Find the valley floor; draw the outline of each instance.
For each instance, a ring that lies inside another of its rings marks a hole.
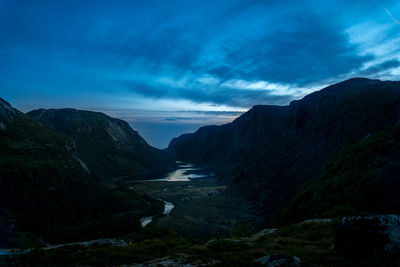
[[[247,225],[251,228],[250,221],[252,225],[261,219],[254,215],[253,216],[250,204],[241,199],[236,199],[226,196],[225,191],[227,186],[219,184],[214,178],[202,178],[189,181],[169,182],[162,181],[158,182],[138,182],[131,185],[131,189],[141,194],[146,194],[154,198],[162,199],[173,203],[175,206],[169,216],[161,216],[155,217],[152,223],[163,229],[172,230],[184,236],[202,240],[207,240],[214,237],[221,236],[229,236],[231,230],[238,225]]]
[[[276,229],[265,229],[259,232],[255,231],[262,218],[255,216],[250,204],[243,200],[233,198],[226,194],[226,186],[219,183],[214,176],[185,180],[186,181],[132,181],[127,183],[128,187],[134,192],[147,195],[156,199],[160,199],[173,203],[174,207],[168,216],[161,214],[154,216],[152,222],[138,232],[129,234],[111,242],[83,242],[48,248],[31,249],[29,253],[0,256],[0,265],[13,266],[74,266],[78,265],[93,266],[261,266],[260,259],[266,256],[273,255],[277,257],[296,257],[301,260],[301,266],[359,266],[345,260],[334,251],[333,244],[334,230],[336,221],[328,219],[322,220],[309,220],[299,223],[280,227]]]

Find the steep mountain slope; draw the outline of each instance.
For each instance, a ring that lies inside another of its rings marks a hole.
[[[87,163],[90,170],[96,177],[105,178],[124,176],[137,179],[140,178],[149,178],[161,175],[175,166],[174,161],[168,157],[165,152],[149,146],[141,136],[135,131],[124,121],[110,117],[102,113],[70,109],[38,109],[26,114],[42,122],[46,125],[55,130],[69,136],[75,141],[80,158]]]
[[[400,213],[400,124],[389,129],[370,136],[358,142],[343,149],[329,162],[323,175],[301,190],[279,217],[280,221],[285,223],[302,220],[314,217],[339,217],[365,213],[375,213],[396,214]]]
[[[155,209],[163,208],[161,203],[151,201],[120,187],[112,191],[104,187],[85,170],[84,163],[79,157],[73,140],[50,129],[15,109],[8,103],[0,98],[0,247],[27,245],[24,240],[36,240],[39,236],[50,242],[59,242],[119,235],[138,228],[140,217],[153,213]],[[33,233],[32,238],[26,238],[31,235],[22,233]]]
[[[289,106],[256,106],[228,125],[219,126],[203,127],[193,134],[189,134],[173,139],[167,150],[177,158],[221,169],[229,169],[226,175],[231,182],[230,191],[242,194],[252,199],[269,217],[274,216],[299,189],[314,178],[321,174],[325,167],[326,162],[344,146],[354,143],[369,134],[377,132],[392,126],[398,122],[400,113],[400,82],[382,82],[378,80],[373,80],[357,78],[345,81],[309,95],[300,100],[291,102]]]
[[[178,138],[174,138],[170,143],[167,150],[176,157],[190,162],[194,162],[215,167],[219,165],[223,168],[235,166],[239,163],[251,157],[255,157],[263,150],[259,149],[266,146],[279,146],[277,141],[281,139],[281,134],[280,130],[285,127],[285,123],[284,119],[287,115],[288,111],[285,107],[273,106],[254,106],[253,108],[241,116],[232,123],[220,126],[206,126],[201,128],[193,134],[184,134]]]

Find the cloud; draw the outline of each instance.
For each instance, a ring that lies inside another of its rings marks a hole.
[[[166,121],[187,121],[194,120],[194,118],[184,117],[170,117],[163,119]]]
[[[74,107],[97,110],[112,108],[128,109],[124,116],[141,123],[142,128],[157,140],[164,131],[179,134],[168,125],[180,125],[179,131],[187,130],[209,122],[214,124],[225,122],[255,104],[285,104],[327,85],[355,75],[391,79],[400,77],[400,32],[396,15],[400,10],[398,0],[345,1],[293,0],[270,1],[260,0],[173,0],[121,1],[91,0],[85,1],[19,0],[0,0],[0,87],[3,95],[21,106]],[[165,112],[189,110],[203,110],[176,114]],[[157,110],[161,113],[132,111],[132,107],[138,110]]]
[[[292,100],[292,96],[283,94],[281,95],[275,95],[270,92],[272,91],[260,90],[250,90],[233,88],[209,87],[202,87],[198,85],[195,85],[189,88],[177,88],[159,84],[154,85],[152,84],[134,80],[132,81],[121,81],[121,85],[126,87],[132,92],[140,95],[152,98],[184,99],[192,101],[194,103],[211,103],[219,105],[225,105],[233,107],[242,107],[247,108],[257,104],[286,104]]]
[[[393,15],[399,9],[394,0],[378,1],[338,1],[327,3],[315,0],[295,1],[230,0],[178,1],[117,1],[112,3],[104,0],[94,1],[19,1],[5,0],[0,3],[0,70],[5,78],[0,84],[10,92],[17,88],[37,88],[41,93],[62,96],[68,94],[90,98],[99,92],[118,95],[120,99],[138,95],[149,99],[188,100],[194,103],[208,103],[210,108],[214,105],[247,108],[255,104],[286,104],[291,100],[317,89],[328,81],[337,81],[355,73],[368,76],[391,68],[397,63],[392,61],[399,52],[399,37],[397,25],[386,26],[381,19],[397,21]],[[346,29],[365,21],[365,25],[350,33]],[[368,26],[372,24],[378,25],[377,29]],[[176,100],[177,109],[182,109]],[[384,14],[383,3],[387,8]]]
[[[373,65],[359,72],[359,75],[366,76],[373,76],[381,74],[382,72],[386,72],[392,70],[392,69],[400,67],[400,61],[396,59],[392,59],[394,60],[388,60],[383,62],[379,64]]]
[[[6,21],[3,36],[8,45],[17,45],[22,43],[41,48],[44,57],[52,57],[61,51],[65,56],[64,63],[58,58],[54,58],[54,64],[85,65],[101,72],[112,70],[116,72],[150,72],[155,73],[165,71],[190,70],[200,76],[210,74],[222,80],[231,79],[264,80],[276,83],[288,83],[301,85],[348,72],[361,66],[368,58],[357,54],[356,47],[348,44],[348,40],[339,27],[322,17],[315,14],[309,9],[294,1],[272,2],[256,1],[217,1],[211,5],[211,1],[206,1],[202,4],[190,2],[173,2],[158,5],[154,8],[150,8],[153,1],[146,5],[136,3],[108,5],[102,1],[96,5],[92,3],[78,5],[74,2],[65,5],[44,1],[42,5],[26,4],[18,8],[8,0],[9,10],[20,10],[16,15],[4,9],[2,21]],[[137,16],[132,16],[130,10]]]
[[[265,36],[252,40],[246,40],[228,48],[225,63],[213,68],[212,72],[219,76],[226,76],[227,78],[256,79],[266,80],[275,83],[288,83],[300,85],[305,85],[312,82],[347,73],[362,66],[364,62],[371,59],[371,57],[358,55],[356,46],[348,44],[347,36],[324,19],[309,14],[305,15],[299,14],[287,17],[281,22],[283,26],[271,32],[267,32]]]
[[[243,112],[237,111],[202,111],[194,110],[191,110],[187,111],[179,111],[182,112],[189,113],[202,114],[215,116],[232,117],[236,117],[242,114],[243,114]]]

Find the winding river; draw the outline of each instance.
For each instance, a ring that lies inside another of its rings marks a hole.
[[[169,216],[169,215],[174,207],[174,204],[170,202],[164,201],[166,200],[158,199],[164,202],[164,209],[163,214]],[[143,217],[140,221],[142,227],[146,227],[148,224],[152,222],[153,217],[158,216],[156,215],[152,215],[154,216]]]
[[[168,173],[166,177],[161,179],[146,180],[142,180],[139,182],[158,182],[162,181],[173,182],[180,182],[189,181],[193,179],[200,178],[204,178],[214,176],[214,173],[210,172],[207,172],[200,168],[198,168],[191,164],[187,164],[177,160],[178,167],[175,171]],[[89,245],[99,243],[116,243],[115,239],[102,239],[98,240],[94,240],[82,242],[55,245],[51,245],[44,248],[45,250],[57,248],[62,246],[73,245]],[[18,250],[8,249],[0,249],[0,256],[5,255],[19,254],[23,254],[30,253],[31,249]],[[174,207],[174,203],[159,199],[164,202],[164,210],[162,214],[169,216]],[[152,216],[144,217],[140,220],[141,226],[144,227],[151,223],[154,217],[161,214],[157,214]]]

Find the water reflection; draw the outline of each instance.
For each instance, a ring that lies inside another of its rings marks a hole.
[[[175,171],[168,173],[166,177],[161,179],[145,180],[142,181],[167,181],[171,182],[182,181],[189,181],[192,179],[214,176],[214,173],[208,172],[200,168],[198,168],[191,164],[184,163],[180,161],[177,161],[178,167]]]

